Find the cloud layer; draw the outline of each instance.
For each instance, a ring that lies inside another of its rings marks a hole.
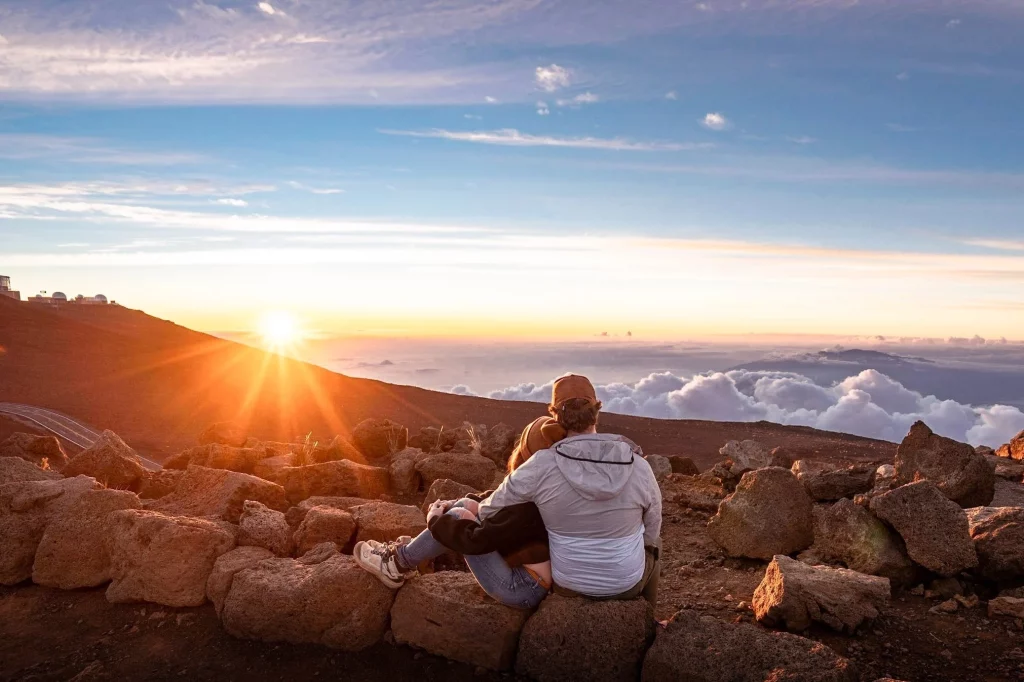
[[[975,407],[914,392],[876,370],[867,370],[829,387],[818,386],[805,376],[792,373],[738,370],[694,375],[687,379],[668,373],[653,373],[637,382],[599,385],[597,389],[606,411],[615,413],[667,419],[693,419],[743,422],[765,420],[788,425],[800,425],[897,442],[901,440],[915,421],[922,420],[939,434],[975,445],[1000,446],[1024,428],[1024,414],[1018,408],[1002,405]],[[542,385],[527,383],[493,392],[488,396],[495,399],[548,402],[552,388],[549,382]],[[470,389],[463,385],[455,391],[467,395]]]

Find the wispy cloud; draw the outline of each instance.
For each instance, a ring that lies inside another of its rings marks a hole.
[[[248,206],[248,202],[244,200],[236,198],[221,198],[213,201],[213,203],[220,205],[235,207],[244,207]]]
[[[547,92],[554,92],[571,84],[572,80],[572,76],[570,70],[557,64],[552,64],[548,66],[540,66],[535,69],[535,81],[538,87]]]
[[[702,126],[714,131],[722,131],[727,129],[731,125],[729,120],[722,114],[717,112],[712,112],[707,114],[701,121]]]
[[[504,129],[489,131],[452,131],[441,129],[434,129],[421,131],[378,129],[383,134],[425,138],[435,138],[482,144],[522,147],[553,147],[621,151],[643,151],[647,152],[666,151],[684,151],[711,147],[707,144],[636,141],[624,138],[568,137],[543,136],[523,133],[515,129]]]
[[[550,114],[550,110],[546,101],[538,101],[536,104],[536,113],[541,116],[546,116]]]
[[[665,99],[674,101],[678,100],[678,96],[676,92],[674,91],[670,91],[665,94]]]
[[[556,99],[556,104],[560,107],[578,107],[587,104],[592,104],[599,101],[599,97],[591,92],[586,92],[577,95],[571,98],[561,99]]]
[[[803,145],[807,145],[812,144],[817,142],[816,138],[804,135],[800,136],[792,136],[785,138],[790,142],[794,144]]]
[[[1024,240],[988,239],[968,239],[961,242],[967,245],[976,246],[995,250],[1010,251],[1024,251]]]
[[[79,163],[146,166],[153,165],[196,164],[210,160],[202,155],[188,152],[154,151],[140,151],[123,148],[98,139],[36,134],[26,134],[0,133],[0,158],[19,160],[48,159]]]
[[[344,193],[344,190],[339,188],[319,188],[306,185],[296,181],[289,181],[287,184],[292,188],[301,190],[320,195],[335,195]]]

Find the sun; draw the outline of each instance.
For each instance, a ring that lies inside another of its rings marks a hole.
[[[303,334],[294,316],[286,311],[268,311],[262,315],[259,324],[259,332],[266,347],[272,350],[283,350],[292,348],[300,343],[303,338]]]

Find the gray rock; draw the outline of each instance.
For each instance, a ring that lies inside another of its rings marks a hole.
[[[887,577],[896,585],[908,585],[914,580],[916,572],[900,536],[892,531],[867,509],[846,498],[831,505],[816,505],[814,509],[814,549],[822,561],[844,564],[849,569],[867,574]]]
[[[734,441],[729,441],[719,450],[720,454],[727,457],[732,461],[731,472],[738,476],[746,472],[770,466],[771,462],[771,450],[765,446],[753,440]]]
[[[673,473],[671,462],[665,457],[652,454],[645,457],[653,472],[657,481],[661,481],[668,475]]]

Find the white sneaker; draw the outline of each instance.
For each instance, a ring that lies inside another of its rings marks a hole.
[[[398,589],[403,585],[406,578],[415,571],[404,572],[399,569],[397,561],[396,551],[397,545],[393,543],[382,543],[373,540],[356,542],[353,552],[353,557],[357,564],[365,570],[375,576],[386,586],[393,589]]]

